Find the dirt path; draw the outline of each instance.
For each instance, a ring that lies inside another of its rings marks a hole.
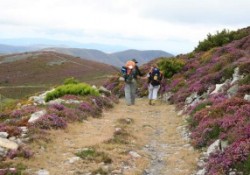
[[[141,174],[158,175],[188,175],[193,173],[196,167],[196,161],[199,155],[189,144],[185,137],[185,123],[183,117],[177,115],[173,106],[165,104],[158,104],[154,106],[149,106],[146,99],[137,99],[135,106],[126,106],[123,99],[119,103],[115,108],[104,112],[103,118],[95,119],[92,118],[85,122],[78,124],[70,124],[67,130],[63,130],[53,131],[49,137],[53,140],[49,144],[39,145],[33,145],[36,154],[33,159],[27,160],[17,159],[29,168],[25,171],[31,174],[36,174],[35,172],[44,170],[48,171],[50,175],[76,175],[81,174],[85,175],[96,174],[122,174],[127,175],[131,174],[137,175]],[[90,148],[89,147],[95,148],[99,152],[105,152],[112,161],[107,164],[102,161],[84,160],[79,160],[74,153]],[[124,144],[122,141],[128,141]]]

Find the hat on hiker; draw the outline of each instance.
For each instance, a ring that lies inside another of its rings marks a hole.
[[[130,60],[134,62],[134,63],[138,63],[139,62],[135,59]]]

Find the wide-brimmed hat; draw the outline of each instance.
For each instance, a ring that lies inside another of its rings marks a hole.
[[[130,60],[134,62],[134,63],[138,63],[139,62],[135,59]]]

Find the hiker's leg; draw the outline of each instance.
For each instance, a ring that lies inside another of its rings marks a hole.
[[[148,90],[148,94],[149,92],[148,96],[149,100],[152,100],[153,94],[153,86],[150,84],[149,83]]]
[[[158,95],[158,92],[160,88],[160,85],[156,86],[154,86],[153,89],[153,94],[152,92],[153,96],[152,94],[152,99],[156,100]]]
[[[135,100],[136,94],[137,83],[135,81],[131,83],[131,104],[135,105],[133,104],[135,104]]]
[[[126,103],[127,105],[131,105],[132,101],[131,103],[131,89],[130,84],[126,83],[125,84],[125,89],[124,87],[125,93],[125,97]]]
[[[149,83],[148,89],[148,93],[149,105],[152,105],[152,101],[153,91],[153,86],[150,84]]]

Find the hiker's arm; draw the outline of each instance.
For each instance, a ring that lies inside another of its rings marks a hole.
[[[136,69],[139,76],[143,76],[143,75],[140,71],[137,65],[136,68]]]

